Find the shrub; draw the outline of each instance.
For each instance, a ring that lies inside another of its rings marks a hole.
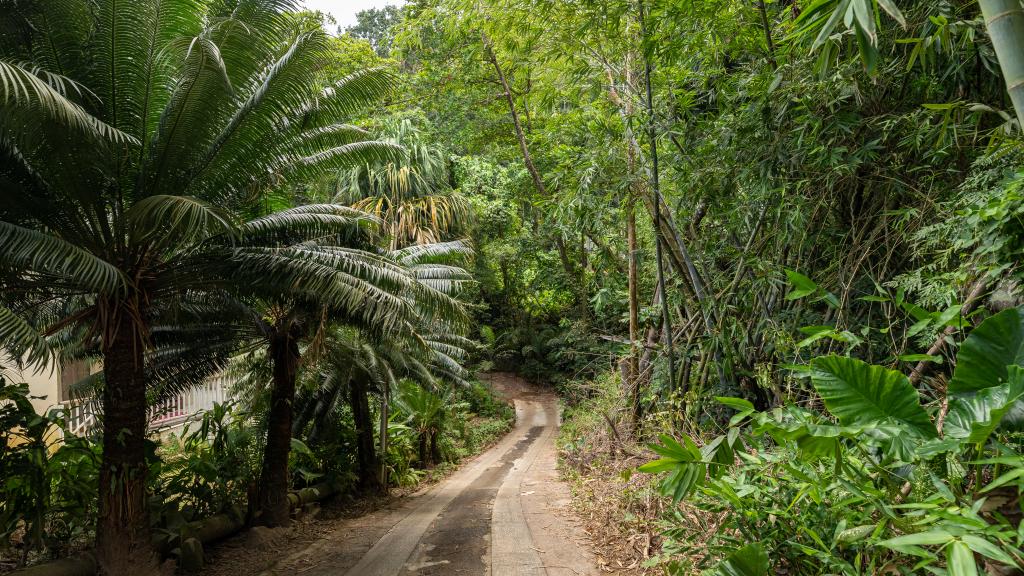
[[[44,552],[55,557],[66,553],[69,547],[88,538],[92,533],[97,511],[95,501],[100,453],[100,446],[89,439],[75,436],[64,427],[65,423],[59,410],[43,415],[37,414],[31,404],[27,384],[12,384],[0,378],[0,489],[0,552],[11,552],[16,546],[21,549],[19,564],[24,563],[31,551]]]
[[[707,542],[709,554],[696,562],[698,569],[714,558],[757,565],[756,574],[766,574],[770,563],[790,574],[840,573],[844,574],[907,573],[928,566],[953,576],[977,574],[978,561],[991,573],[1021,566],[1020,495],[1024,487],[1024,467],[1019,434],[1024,396],[1024,367],[1017,365],[1024,349],[1024,309],[1008,309],[983,321],[961,345],[944,401],[930,413],[906,375],[848,357],[830,356],[813,359],[807,371],[826,412],[790,406],[759,413],[750,402],[736,398],[719,398],[720,402],[738,411],[730,422],[728,432],[701,446],[685,436],[679,441],[666,435],[652,449],[662,457],[639,467],[642,472],[668,472],[660,488],[676,502],[688,497],[691,504],[723,520]],[[670,571],[686,568],[671,558],[687,550],[695,529],[684,522],[671,523],[665,550]]]

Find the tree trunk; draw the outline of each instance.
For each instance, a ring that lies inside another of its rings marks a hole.
[[[635,196],[631,193],[627,202],[626,223],[628,254],[628,291],[630,352],[627,388],[629,392],[628,398],[632,406],[634,426],[639,423],[641,416],[639,376],[639,357],[640,349],[638,343],[639,338],[638,265],[638,253],[636,231],[635,204]],[[630,161],[634,157],[629,153]]]
[[[443,459],[438,442],[438,437],[441,431],[434,429],[430,435],[430,457],[433,465],[441,463]]]
[[[758,8],[760,13],[762,28],[765,38],[769,61],[773,69],[777,69],[778,65],[775,56],[775,48],[770,26],[768,20],[766,8],[764,0],[758,0]]]
[[[987,29],[997,56],[1021,129],[1024,129],[1024,10],[1018,0],[978,0],[986,23]]]
[[[295,337],[287,327],[279,327],[269,347],[273,365],[273,383],[270,409],[268,415],[267,432],[261,476],[259,500],[262,514],[260,520],[262,524],[272,527],[287,525],[290,521],[288,496],[289,482],[288,463],[291,443],[292,413],[300,352]]]
[[[99,514],[97,522],[96,543],[97,560],[102,573],[113,576],[138,576],[158,573],[158,559],[151,542],[146,504],[147,463],[145,457],[145,442],[147,430],[147,409],[144,358],[145,338],[124,305],[115,304],[112,308],[115,320],[109,337],[104,337],[103,350],[104,385],[103,390],[103,450],[99,481]]]
[[[675,375],[675,363],[672,324],[669,310],[667,289],[665,283],[664,265],[662,255],[663,246],[669,243],[663,239],[662,212],[662,200],[660,191],[655,112],[653,102],[653,94],[651,78],[653,65],[649,54],[644,53],[644,79],[648,117],[647,122],[651,162],[650,173],[654,207],[656,262],[657,281],[661,291],[661,300],[665,330],[665,345],[667,356],[669,380],[669,390],[674,390],[678,384]],[[640,29],[643,40],[647,40],[645,7],[641,1],[639,8]],[[702,298],[701,288],[695,279],[694,286],[698,301]],[[680,395],[685,394],[685,390],[680,390]],[[683,244],[680,248],[685,249]]]
[[[550,197],[539,171],[533,161],[515,105],[515,101],[506,76],[486,35],[482,34],[482,40],[485,52],[493,66],[504,93],[523,160],[532,180],[537,193],[544,198]],[[554,240],[564,269],[570,282],[575,282],[580,301],[578,305],[582,308],[586,307],[589,301],[586,284],[581,277],[577,278],[576,268],[569,259],[566,247],[559,230],[554,230]]]
[[[382,491],[387,492],[388,488],[387,460],[388,446],[389,399],[389,387],[386,383],[383,387],[383,393],[381,403],[379,436],[380,448],[379,452],[380,456],[379,461],[379,484]]]
[[[482,40],[485,51],[495,70],[503,90],[513,123],[515,132],[524,162],[538,193],[543,197],[547,196],[546,188],[540,175],[532,159],[519,118],[512,93],[506,77],[491,46],[490,41],[486,35],[482,35]]]
[[[374,444],[372,416],[370,412],[368,383],[364,375],[358,374],[349,382],[349,402],[356,431],[356,443],[357,469],[360,489],[369,490],[379,490],[377,471],[377,461]]]
[[[651,358],[656,342],[661,339],[660,334],[663,327],[660,322],[661,318],[658,316],[656,324],[648,328],[645,340],[644,349],[639,361],[638,370],[638,384],[649,381],[650,376],[649,371],[651,367]],[[660,300],[660,289],[656,286],[651,306],[656,306]]]
[[[424,468],[429,468],[428,451],[428,437],[429,433],[426,431],[421,431],[418,437],[418,457],[420,465]]]

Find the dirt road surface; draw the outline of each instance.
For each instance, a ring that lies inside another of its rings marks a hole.
[[[510,374],[491,374],[486,378],[496,392],[514,402],[517,418],[515,428],[498,444],[465,464],[445,481],[376,512],[346,521],[303,549],[286,556],[262,576],[297,574],[305,576],[396,576],[419,575],[498,576],[572,576],[600,574],[586,535],[572,514],[568,487],[558,479],[555,441],[559,423],[556,397]]]

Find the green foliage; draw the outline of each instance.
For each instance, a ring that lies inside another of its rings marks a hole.
[[[473,382],[469,387],[457,389],[457,395],[467,407],[468,412],[485,417],[496,417],[503,420],[514,420],[514,410],[507,402],[497,399],[486,386],[479,382]]]
[[[382,8],[372,8],[360,11],[356,13],[357,24],[346,28],[344,32],[354,37],[366,40],[378,56],[386,58],[390,53],[394,39],[395,29],[401,21],[401,14],[395,6],[387,5]]]
[[[518,370],[596,408],[579,419],[599,429],[626,413],[641,440],[664,432],[648,472],[665,471],[664,492],[718,514],[735,509],[704,557],[684,561],[727,574],[764,574],[764,556],[788,572],[870,573],[927,568],[970,574],[973,552],[997,560],[1020,546],[981,495],[1017,486],[1014,436],[1024,417],[1021,398],[1022,315],[1018,312],[1024,205],[1020,139],[986,23],[975,3],[882,0],[800,0],[789,2],[426,0],[360,13],[358,24],[336,38],[323,34],[321,17],[288,1],[20,2],[0,16],[0,349],[35,365],[82,357],[141,368],[130,381],[112,368],[95,390],[147,390],[146,402],[160,400],[205,380],[241,351],[259,365],[237,390],[259,426],[247,427],[222,410],[164,450],[152,467],[169,509],[204,515],[231,507],[253,479],[277,341],[298,367],[291,463],[293,482],[352,481],[356,449],[381,432],[353,422],[355,404],[363,420],[394,403],[383,462],[400,485],[415,484],[423,467],[473,451],[502,431],[510,411],[473,386],[464,366]],[[45,493],[37,427],[18,455],[18,514],[38,513],[25,494]],[[666,292],[655,298],[655,243],[665,255]],[[683,529],[664,544],[669,556],[688,550]],[[591,448],[570,429],[569,458]],[[478,349],[464,337],[480,325]],[[636,137],[645,124],[654,128],[652,140]]]
[[[0,489],[0,553],[10,552],[14,546],[20,548],[19,564],[24,562],[31,552],[45,552],[54,558],[69,552],[91,534],[96,512],[95,492],[99,468],[100,446],[88,439],[74,436],[63,427],[64,421],[59,413],[37,414],[30,402],[28,384],[12,384],[0,376]]]
[[[1005,415],[1024,402],[1024,370],[1011,350],[1021,310],[1017,307],[988,318],[975,329],[961,347],[956,370],[965,382],[986,382],[982,390],[949,390],[948,410],[932,416],[920,405],[919,394],[902,374],[847,357],[825,356],[811,362],[812,383],[828,411],[827,416],[791,406],[763,413],[741,400],[724,398],[720,401],[739,411],[727,432],[700,448],[687,436],[681,443],[666,435],[652,449],[663,457],[638,468],[643,473],[671,472],[662,482],[662,490],[676,501],[696,491],[691,504],[713,513],[731,506],[735,511],[728,523],[741,537],[735,540],[730,529],[713,538],[712,557],[746,541],[760,541],[775,566],[788,566],[793,573],[817,573],[819,566],[843,574],[876,573],[886,565],[908,570],[943,563],[949,574],[978,574],[976,554],[1002,566],[1019,567],[1024,560],[1016,525],[1005,516],[1017,514],[991,497],[993,491],[1008,490],[1017,495],[1024,487],[1019,443],[1007,442]],[[685,550],[686,527],[669,529],[668,551]],[[718,565],[719,572],[735,569],[736,558],[730,556]],[[725,445],[731,448],[724,459],[716,457]],[[715,472],[714,462],[729,471]]]
[[[215,404],[212,410],[205,412],[198,422],[186,424],[179,435],[172,436],[160,449],[160,469],[154,480],[153,493],[162,499],[160,514],[181,514],[186,522],[211,516],[244,502],[258,477],[262,439],[257,430],[247,423],[247,415],[233,411],[231,404]]]
[[[769,560],[763,549],[756,543],[751,543],[736,551],[716,567],[714,572],[715,576],[766,576],[769,572]]]
[[[842,424],[847,426],[870,425],[882,426],[895,425],[904,431],[908,430],[925,437],[935,437],[934,427],[927,414],[920,404],[917,392],[903,374],[877,366],[872,366],[858,360],[836,356],[816,358],[811,364],[813,385],[831,414]]]
[[[1011,308],[991,317],[973,330],[961,346],[957,358],[957,365],[949,384],[949,392],[954,393],[972,392],[985,389],[1006,381],[1009,367],[1024,365],[1024,319],[1019,308]]]

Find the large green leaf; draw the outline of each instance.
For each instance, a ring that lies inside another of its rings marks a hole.
[[[1007,381],[1007,367],[1013,365],[1024,365],[1024,315],[1019,307],[1003,311],[988,318],[973,330],[961,346],[957,358],[957,365],[948,386],[948,392],[953,393],[976,391],[999,385]]]
[[[671,472],[661,483],[661,488],[663,493],[671,496],[676,504],[706,480],[707,468],[702,452],[690,438],[684,435],[682,444],[666,434],[659,435],[661,444],[648,444],[649,448],[663,457],[638,467],[638,471],[646,473]]]
[[[713,572],[716,576],[766,576],[770,569],[768,556],[759,544],[751,543],[730,554],[726,559],[716,566]]]
[[[946,546],[947,575],[951,576],[977,576],[977,565],[973,553],[965,543],[959,541],[955,541]]]
[[[786,274],[793,288],[786,296],[786,300],[794,300],[802,298],[808,295],[813,294],[818,291],[818,285],[806,276],[795,271],[786,269]]]
[[[944,432],[946,437],[964,440],[972,444],[984,444],[993,431],[997,429],[1009,413],[1014,412],[1024,394],[1024,368],[1017,366],[1008,366],[1008,383],[969,393],[955,395],[950,401],[950,407],[945,421]]]
[[[844,426],[880,426],[894,423],[925,437],[933,437],[937,434],[928,415],[920,404],[917,392],[903,374],[886,368],[867,364],[859,360],[837,356],[829,356],[815,359],[812,363],[812,382],[828,409]]]

